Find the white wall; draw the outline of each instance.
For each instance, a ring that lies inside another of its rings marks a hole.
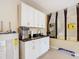
[[[7,23],[11,22],[11,26],[12,30],[16,30],[17,28],[18,23],[17,22],[18,17],[17,16],[17,5],[19,0],[0,0],[0,21],[3,21],[3,31],[8,31],[9,29],[9,24]],[[1,30],[1,26],[0,28]]]

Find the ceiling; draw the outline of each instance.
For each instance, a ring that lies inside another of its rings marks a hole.
[[[55,12],[69,7],[75,5],[79,2],[79,0],[24,0],[26,1],[30,1],[28,2],[32,4],[31,5],[35,6],[38,10],[39,9],[44,12],[48,14],[48,13],[53,12]]]

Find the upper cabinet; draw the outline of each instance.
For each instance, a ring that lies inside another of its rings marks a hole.
[[[34,11],[35,17],[34,16],[35,25],[36,27],[45,28],[46,24],[45,26],[46,22],[46,15],[43,13],[37,10]]]
[[[38,12],[35,8],[34,10],[34,22],[33,23],[35,27],[38,27],[39,26],[38,22],[39,22],[38,18],[39,20]]]
[[[20,16],[21,14],[20,18],[21,16],[21,21],[20,25],[23,26],[27,26],[27,27],[31,26],[31,22],[33,21],[30,20],[33,20],[33,12],[31,7],[23,3],[21,3],[21,8],[19,9],[21,9],[20,13],[21,11]]]
[[[46,25],[46,15],[43,13],[34,8],[33,8],[30,6],[22,2],[21,1],[20,10],[20,18],[21,16],[20,20],[21,18],[20,22],[20,26],[32,27],[36,27],[45,28],[46,27],[45,23]]]

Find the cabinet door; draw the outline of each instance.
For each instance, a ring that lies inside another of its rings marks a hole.
[[[30,59],[30,55],[31,56],[29,52],[30,52],[30,49],[32,46],[30,42],[25,42],[25,52],[24,56],[25,54],[25,59]]]
[[[38,11],[38,26],[41,28],[45,28],[45,16],[42,12]]]
[[[34,13],[34,18],[33,23],[34,27],[38,27],[38,18],[39,20],[38,15],[38,11],[35,9],[33,9]]]
[[[33,17],[33,8],[26,4],[22,3],[21,4],[21,26],[23,26],[32,27],[33,25],[33,20],[34,22]]]
[[[43,12],[42,14],[42,27],[45,28],[46,24],[46,16]]]
[[[28,26],[29,24],[29,8],[26,4],[22,3],[21,4],[21,26]]]
[[[13,49],[12,47],[14,53],[13,52],[14,58],[15,59],[19,59],[19,41],[18,34],[15,34],[11,35],[11,41],[12,45],[11,47],[10,46],[10,50],[11,48],[13,45]],[[9,38],[10,38],[10,37],[9,36]],[[8,42],[8,41],[7,40],[7,42]],[[9,55],[9,57],[10,57],[10,56]]]
[[[42,19],[42,15],[40,11],[38,13],[38,20],[39,18],[38,23],[38,25],[41,29],[43,21]]]
[[[21,3],[21,26],[34,27],[40,27],[44,28],[45,26],[45,14],[44,14],[41,12],[35,9],[28,5],[24,3]]]
[[[49,37],[45,37],[44,39],[45,49],[44,47],[44,52],[48,51],[49,49]]]
[[[29,27],[35,27],[34,22],[35,21],[34,18],[34,8],[30,7],[29,8],[29,16],[28,14],[29,20],[28,18],[29,22]]]
[[[10,35],[6,35],[5,40],[6,38],[6,55],[7,57],[5,58],[10,59],[19,59],[19,45],[18,34],[8,34]]]
[[[32,41],[28,41],[27,43],[26,41],[25,48],[25,59],[36,59],[35,52],[35,47]]]
[[[41,18],[40,11],[39,11],[35,9],[34,12],[34,19],[35,23],[34,21],[35,27],[40,27],[41,25],[41,19],[40,21]]]
[[[44,42],[44,38],[41,38],[40,41],[40,53],[39,54],[40,56],[44,54],[45,45],[46,45]]]
[[[43,37],[45,38],[41,38],[40,41],[40,56],[46,52],[48,51],[49,47],[49,37]]]
[[[44,24],[45,26],[44,22],[45,23],[44,15],[41,11],[40,13],[40,27],[43,28],[44,28]]]
[[[34,40],[35,52],[36,59],[40,56],[39,52],[40,54],[40,39],[36,39],[38,40]]]

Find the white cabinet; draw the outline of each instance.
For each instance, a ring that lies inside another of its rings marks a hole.
[[[44,40],[44,38],[41,38],[40,41],[40,45],[41,47],[39,51],[40,51],[39,55],[41,56],[44,52],[45,45]]]
[[[31,7],[29,7],[29,13],[28,11],[29,15],[28,17],[29,17],[28,21],[29,19],[29,27],[35,27],[34,22],[35,24],[34,19],[34,9]]]
[[[41,27],[42,23],[42,18],[41,20],[42,16],[40,11],[38,11],[38,27]]]
[[[49,37],[43,37],[45,38],[41,38],[40,41],[40,47],[41,47],[39,51],[40,51],[39,55],[40,53],[40,56],[49,50]]]
[[[25,59],[36,59],[35,54],[35,46],[34,46],[32,41],[29,41],[25,43]]]
[[[19,59],[19,43],[18,34],[0,34],[0,59]]]
[[[35,53],[34,51],[36,58],[37,59],[40,55],[39,56],[40,51],[39,51],[41,47],[40,46],[40,39],[36,39],[38,40],[34,40],[33,43],[35,47]]]
[[[76,6],[74,6],[72,7],[67,9],[67,40],[76,41],[77,41],[77,12],[76,8],[77,10]],[[75,25],[75,29],[69,29],[68,26],[70,24],[74,24]]]
[[[21,24],[19,25],[24,26],[28,26],[29,24],[29,19],[28,21],[29,17],[29,13],[28,10],[29,12],[28,7],[26,4],[22,3],[21,4],[21,12],[20,10],[21,14],[20,12],[21,16],[21,22],[20,20]]]
[[[50,47],[49,46],[50,41],[49,43],[49,37],[45,37],[44,40],[45,48],[44,49],[44,53],[49,50]]]
[[[41,12],[36,9],[35,9],[28,5],[22,2],[21,1],[20,10],[20,18],[21,16],[20,26],[32,27],[36,27],[45,28],[45,17],[46,15],[45,14]]]
[[[21,14],[21,26],[25,26],[29,27],[32,26],[33,22],[33,12],[32,7],[29,6],[29,5],[22,3],[21,4],[21,12],[20,10]]]
[[[34,26],[37,27],[38,27],[39,21],[38,12],[35,8],[34,11]]]
[[[25,41],[20,41],[20,59],[38,59],[38,57],[42,55],[49,50],[49,37],[43,37],[45,38],[35,39],[37,40]]]
[[[42,28],[46,28],[46,15],[43,13],[41,13],[41,26]]]
[[[26,42],[20,41],[20,59],[36,59],[35,52],[35,46],[34,46],[32,41],[28,41]]]
[[[45,18],[45,14],[39,11],[35,11],[37,12],[36,15],[35,19],[37,19],[37,27],[44,28],[45,28],[45,24],[46,20]]]

